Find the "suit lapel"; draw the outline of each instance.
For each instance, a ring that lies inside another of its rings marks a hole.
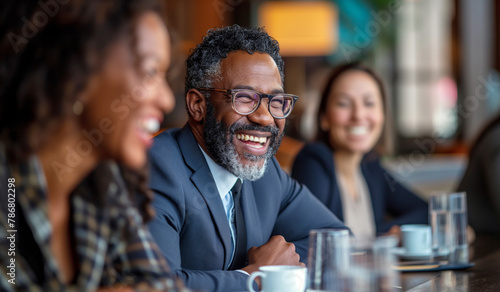
[[[338,180],[337,181],[335,166],[333,159],[332,162],[332,173],[331,177],[333,186],[333,196],[331,196],[331,200],[333,200],[328,204],[328,207],[332,209],[331,211],[342,221],[344,221],[343,211],[342,207],[342,203],[340,197],[341,197]]]
[[[375,222],[376,230],[381,222],[378,222],[378,218],[383,218],[383,214],[380,214],[380,211],[385,209],[380,205],[385,201],[378,195],[382,193],[378,187],[381,184],[373,184],[371,178],[375,177],[374,175],[370,175],[369,170],[366,164],[363,159],[361,166],[362,173],[367,185],[370,197],[372,210],[373,210],[373,214]]]
[[[188,125],[186,125],[179,133],[178,137],[179,147],[186,163],[192,170],[191,180],[203,198],[209,210],[224,247],[224,269],[229,265],[231,248],[231,235],[229,227],[229,223],[225,214],[225,210],[219,195],[218,190],[207,163]]]

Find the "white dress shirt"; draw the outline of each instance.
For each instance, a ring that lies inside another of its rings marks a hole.
[[[201,147],[200,148],[206,160],[213,177],[225,210],[226,215],[229,225],[231,233],[231,258],[228,265],[231,265],[235,250],[236,230],[235,226],[234,209],[234,204],[233,197],[231,191],[232,188],[238,179],[236,176],[218,164],[214,161],[205,153]]]

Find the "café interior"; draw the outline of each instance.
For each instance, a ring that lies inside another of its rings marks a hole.
[[[384,157],[383,161],[392,174],[426,199],[432,191],[453,191],[464,170],[468,148],[482,127],[500,111],[500,29],[500,4],[496,1],[442,0],[352,0],[306,1],[220,0],[192,0],[180,1],[166,0],[167,8],[166,14],[174,45],[173,65],[168,74],[176,99],[175,111],[166,117],[163,128],[182,126],[187,119],[183,98],[184,61],[192,48],[198,43],[210,28],[236,24],[243,26],[264,26],[270,35],[278,40],[285,63],[285,91],[300,96],[292,114],[287,120],[286,135],[277,157],[284,169],[289,172],[294,158],[305,142],[315,139],[316,117],[321,92],[329,69],[338,64],[360,61],[370,66],[381,75],[388,93],[388,114],[385,132],[379,146]]]
[[[334,289],[317,289],[312,286],[315,278],[311,273],[326,270],[323,266],[310,264],[316,259],[320,263],[329,263],[335,252],[340,251],[339,255],[345,259],[353,260],[348,264],[356,264],[356,256],[365,256],[368,252],[356,252],[341,250],[343,246],[340,241],[330,242],[331,246],[323,247],[318,236],[323,233],[335,239],[340,238],[351,240],[353,233],[331,212],[316,199],[309,190],[292,180],[280,170],[279,166],[287,173],[292,175],[294,162],[299,152],[316,139],[320,131],[324,131],[320,125],[322,121],[318,117],[322,93],[332,68],[340,65],[360,62],[377,72],[382,80],[383,88],[386,93],[381,112],[380,133],[377,143],[370,144],[370,149],[357,157],[356,175],[361,176],[361,158],[374,147],[382,166],[378,165],[378,173],[391,174],[376,182],[382,185],[394,186],[396,181],[414,193],[413,198],[417,198],[413,202],[421,203],[424,211],[423,222],[428,219],[429,223],[415,224],[401,224],[402,228],[397,230],[402,237],[402,246],[398,246],[398,238],[394,236],[381,236],[374,239],[375,229],[371,230],[370,245],[367,250],[380,248],[385,250],[384,258],[391,259],[378,266],[371,265],[368,274],[357,274],[355,269],[349,271],[349,279],[371,280],[373,275],[387,276],[391,280],[383,283],[383,278],[371,287],[356,288],[342,291],[354,291],[358,292],[369,291],[448,291],[477,292],[500,291],[500,233],[495,233],[479,232],[475,233],[467,222],[467,204],[465,193],[456,189],[468,167],[470,150],[474,148],[478,136],[491,121],[500,122],[500,1],[491,0],[350,0],[169,0],[161,0],[165,3],[163,12],[171,43],[171,60],[167,76],[175,101],[175,108],[166,115],[164,119],[155,118],[151,127],[147,121],[141,120],[139,126],[139,135],[145,141],[138,149],[144,149],[138,160],[144,159],[143,167],[147,159],[146,148],[151,146],[150,136],[155,133],[159,135],[165,130],[182,127],[187,123],[185,84],[186,59],[211,28],[230,26],[236,24],[243,27],[264,27],[268,34],[279,42],[280,54],[284,61],[284,94],[275,89],[270,93],[249,95],[254,98],[248,101],[248,96],[238,96],[252,104],[253,108],[246,107],[240,112],[235,104],[238,92],[248,93],[254,91],[252,87],[227,89],[202,87],[190,89],[194,91],[219,91],[230,95],[233,108],[239,116],[250,116],[263,104],[263,97],[268,98],[269,119],[274,122],[286,117],[286,125],[284,129],[284,137],[275,156],[280,164],[275,167],[261,168],[268,172],[275,171],[279,179],[286,182],[275,188],[254,188],[263,192],[253,197],[265,203],[262,198],[285,198],[274,206],[266,205],[261,209],[275,209],[271,216],[248,216],[250,203],[255,202],[247,195],[247,209],[243,210],[246,219],[253,219],[244,222],[238,195],[242,192],[240,180],[250,181],[245,186],[247,192],[254,189],[252,183],[258,183],[261,176],[255,179],[243,178],[236,174],[228,189],[220,193],[235,196],[222,206],[217,195],[210,199],[216,198],[217,206],[228,213],[219,212],[222,216],[228,245],[227,256],[230,251],[243,260],[250,252],[246,247],[247,234],[260,234],[255,222],[262,217],[271,217],[270,224],[262,224],[263,229],[268,228],[272,238],[279,237],[282,225],[290,226],[291,233],[296,233],[296,224],[305,222],[304,234],[299,236],[296,242],[307,239],[309,244],[302,252],[309,252],[307,259],[300,263],[297,256],[294,268],[304,265],[299,270],[305,275],[305,261],[308,265],[308,291],[330,291]],[[186,208],[187,212],[180,212],[177,206],[164,205],[173,208],[175,215],[189,215],[186,220],[179,220],[179,228],[192,227],[188,223],[194,223],[205,206],[203,201],[184,199],[179,204],[184,208],[194,202],[196,212]],[[367,221],[369,216],[358,210],[371,212],[371,191],[367,186],[367,178],[356,191],[364,187],[359,197],[369,198],[362,209],[351,208],[350,214],[360,215],[358,227]],[[236,135],[246,136],[247,149],[268,147],[267,153],[272,153],[273,148],[264,141],[271,136],[253,137],[249,140],[248,134],[250,130]],[[342,224],[340,229],[314,229],[305,220],[319,216],[329,223],[336,220]],[[422,247],[417,245],[416,250],[425,250],[425,254],[411,256],[410,249],[416,242],[405,238],[414,236],[428,245]],[[72,106],[74,121],[79,121],[83,110],[82,101],[78,100]],[[198,191],[190,191],[182,185],[183,192],[174,187],[171,195],[167,190],[165,194],[175,196],[196,193]],[[298,101],[290,107],[294,111],[285,111],[285,100],[292,95],[298,96]],[[485,215],[500,218],[500,191],[495,200],[497,209]],[[435,232],[440,223],[436,218],[442,210],[448,221],[441,230]],[[490,163],[496,167],[496,174],[500,173],[500,147],[494,151],[498,155]],[[61,255],[57,260],[71,266],[75,266],[77,261]],[[96,216],[90,212],[88,225],[97,226],[102,223],[95,221]],[[382,188],[384,195],[383,202],[387,193],[395,199],[397,191]],[[69,238],[72,226],[65,229],[64,240],[53,240],[60,243]],[[327,159],[333,163],[336,149],[329,149]],[[52,186],[69,185],[67,180],[62,183],[60,178],[58,182],[48,180]],[[210,186],[215,174],[211,168],[206,174]],[[295,246],[285,241],[286,234],[279,239],[284,246],[293,246],[295,256]],[[245,152],[247,160],[264,155]],[[433,241],[441,236],[446,237],[445,246]],[[218,255],[220,246],[212,249],[208,248],[206,252]],[[222,262],[223,269],[243,271]],[[94,251],[88,248],[91,260],[101,260],[98,256],[94,256]],[[265,138],[263,143],[257,147],[251,143],[258,142],[255,138]],[[76,272],[69,269],[68,278],[62,281],[71,284],[71,274]],[[449,251],[441,253],[433,248],[451,247]],[[149,246],[150,232],[144,232],[146,238],[143,243]],[[137,215],[127,204],[127,216]],[[167,183],[179,183],[176,176],[171,176]],[[151,250],[143,248],[148,255],[157,252],[154,245]],[[14,178],[9,178],[9,188],[15,189]],[[279,101],[279,107],[275,105],[273,113],[271,103],[272,99]],[[110,182],[105,189],[116,190],[117,186]],[[439,198],[444,198],[448,205],[440,207]],[[197,232],[194,242],[198,244],[203,241]],[[297,193],[301,192],[303,201],[294,199],[300,196],[295,195],[290,189]],[[303,279],[300,289],[295,291],[304,291],[306,283]],[[206,251],[199,252],[197,245],[189,251],[196,251],[198,255]],[[494,219],[486,222],[490,225],[499,225]],[[158,155],[167,157],[176,151],[170,153],[162,152]],[[304,201],[318,208],[308,209]],[[285,194],[274,196],[277,191],[283,189]],[[165,165],[174,168],[176,164],[169,161]],[[498,177],[489,178],[499,186]],[[17,185],[22,192],[21,183],[27,182],[20,179]],[[205,154],[206,161],[218,165]],[[143,204],[148,207],[149,200],[154,198],[140,199],[147,202]],[[100,143],[96,149],[104,149],[106,145]],[[183,164],[185,156],[179,157],[179,164]],[[144,183],[144,173],[141,173],[140,184]],[[337,182],[332,174],[327,180]],[[207,194],[214,190],[218,193],[219,189],[211,187]],[[203,232],[208,228],[201,228],[192,230]],[[383,242],[381,246],[375,244],[379,238]],[[247,287],[255,286],[251,278]],[[164,96],[150,94],[159,100]],[[51,245],[52,251],[58,251],[56,245]],[[55,273],[54,284],[60,282]],[[356,126],[349,125],[350,134]],[[170,216],[166,215],[160,219],[170,220]],[[321,257],[326,250],[327,261]],[[5,8],[0,16],[7,17]],[[196,265],[200,258],[195,258],[192,262]],[[480,162],[488,167],[490,161]],[[37,270],[45,273],[43,265]],[[117,211],[109,211],[110,214],[121,214]],[[173,287],[172,280],[167,278],[167,282]],[[9,80],[9,88],[16,82]],[[73,252],[69,248],[61,254]],[[138,23],[143,24],[147,18],[141,19]],[[13,210],[8,212],[15,213],[16,208],[8,206]],[[169,234],[163,228],[159,233]],[[63,222],[68,223],[71,219],[64,218]],[[390,227],[401,228],[397,223]],[[43,47],[52,51],[51,45]],[[101,108],[96,103],[92,109]],[[267,196],[267,190],[272,190],[271,195]],[[378,259],[372,259],[370,263],[376,263]],[[127,257],[118,253],[120,259]],[[127,264],[125,260],[125,264],[119,263],[121,268]],[[275,178],[267,175],[266,180]],[[88,228],[90,233],[94,232],[93,228]],[[176,236],[178,231],[171,228]],[[228,264],[233,258],[227,257]],[[82,182],[92,184],[92,180]],[[296,209],[288,209],[291,204]],[[184,175],[189,172],[178,171]],[[243,163],[239,160],[232,164]],[[30,76],[31,72],[26,72],[26,76]],[[242,142],[245,138],[236,138]],[[186,175],[188,181],[193,178]],[[344,199],[347,192],[344,187]],[[284,219],[279,218],[285,212]],[[8,230],[8,232],[17,232],[17,230]],[[197,272],[202,269],[192,268]],[[163,178],[162,174],[154,176]],[[230,215],[232,210],[237,214]],[[34,172],[42,170],[34,168]],[[216,276],[210,277],[218,281]],[[107,83],[101,80],[99,84]],[[163,137],[157,136],[157,141]],[[267,245],[266,243],[254,249]],[[151,262],[156,263],[156,257]],[[13,292],[18,288],[13,286]],[[379,218],[387,219],[384,215]],[[204,122],[202,116],[200,124]],[[0,175],[4,175],[2,168]],[[102,258],[108,256],[103,253]],[[135,160],[129,163],[134,165]],[[185,244],[186,249],[191,247]],[[198,150],[193,142],[193,147]],[[80,161],[75,165],[80,166]],[[184,285],[180,280],[179,285]],[[199,225],[203,227],[210,225]],[[308,243],[304,240],[302,244]]]
[[[360,61],[370,66],[382,76],[388,95],[386,128],[377,149],[382,156],[383,165],[402,183],[427,201],[434,192],[454,192],[467,164],[467,155],[471,145],[482,128],[500,112],[500,2],[492,0],[327,0],[323,1],[291,0],[274,1],[256,0],[166,0],[167,8],[166,14],[173,44],[173,65],[168,75],[176,100],[175,110],[165,120],[162,128],[181,127],[187,119],[184,103],[184,61],[193,47],[199,43],[209,28],[237,24],[243,26],[263,26],[279,43],[285,63],[285,91],[300,96],[292,114],[287,120],[284,139],[276,157],[285,171],[290,172],[294,158],[306,142],[315,139],[316,118],[321,92],[330,69],[335,65]],[[400,291],[500,291],[499,241],[478,238],[472,246],[470,257],[476,266],[465,271],[450,271],[402,274]]]

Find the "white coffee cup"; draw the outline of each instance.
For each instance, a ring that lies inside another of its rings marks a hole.
[[[283,291],[292,292],[304,292],[306,285],[306,274],[307,268],[298,266],[276,265],[272,266],[261,266],[258,271],[251,274],[247,282],[247,287],[249,291],[254,292],[253,287],[254,278],[261,277],[261,286],[264,292],[279,292]]]
[[[407,253],[430,253],[431,249],[431,229],[429,225],[421,224],[407,224],[401,226],[402,242],[403,247]]]

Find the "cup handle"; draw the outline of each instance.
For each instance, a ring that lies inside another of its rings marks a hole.
[[[262,272],[258,271],[251,274],[247,281],[247,287],[250,292],[258,292],[254,290],[253,289],[253,283],[254,279],[260,276],[262,278],[266,277],[264,276],[266,275]]]

